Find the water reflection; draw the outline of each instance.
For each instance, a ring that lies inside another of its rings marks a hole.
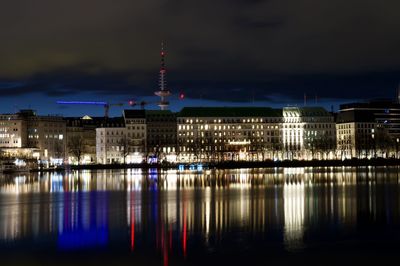
[[[335,168],[238,169],[234,170],[208,170],[201,173],[189,172],[131,169],[124,171],[83,171],[64,174],[54,173],[44,173],[14,176],[0,176],[0,246],[9,246],[10,241],[15,243],[37,239],[48,239],[48,244],[58,250],[71,250],[102,247],[106,248],[111,245],[119,245],[134,253],[137,249],[149,247],[157,251],[167,265],[171,253],[186,257],[190,251],[191,244],[218,248],[226,237],[234,236],[233,246],[252,242],[248,239],[271,239],[282,244],[287,251],[302,250],[317,235],[321,236],[321,232],[334,235],[339,232],[351,232],[361,224],[374,224],[399,225],[399,209],[400,205],[398,168],[355,168],[341,167]]]

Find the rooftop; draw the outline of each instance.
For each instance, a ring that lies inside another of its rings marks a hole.
[[[178,113],[178,117],[282,117],[282,109],[275,109],[267,107],[185,107]]]
[[[374,122],[375,120],[375,116],[373,112],[368,112],[357,110],[351,110],[347,111],[338,113],[336,121],[337,123],[341,123],[360,122]]]
[[[340,110],[353,109],[400,109],[400,104],[389,100],[374,100],[376,101],[364,102],[357,102],[344,104],[340,105]]]
[[[146,112],[147,111],[143,110],[127,109],[123,111],[123,114],[124,118],[129,118],[127,119],[136,118],[145,118],[145,114]]]
[[[283,111],[284,110],[286,112],[292,112],[296,113],[300,116],[305,117],[315,117],[328,116],[332,116],[332,114],[322,107],[284,107]]]

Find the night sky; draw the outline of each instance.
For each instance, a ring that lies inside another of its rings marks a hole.
[[[126,103],[129,99],[157,101],[152,95],[157,86],[160,43],[165,40],[168,52],[167,59],[169,89],[175,93],[171,100],[171,109],[178,110],[184,105],[212,105],[271,106],[302,105],[304,92],[308,95],[308,104],[315,104],[316,95],[319,103],[329,108],[343,102],[375,98],[394,98],[400,79],[400,2],[396,0],[232,0],[145,0],[141,1],[125,0],[5,0],[0,3],[0,82],[1,98],[0,113],[10,113],[22,108],[32,108],[43,114],[85,115],[101,115],[104,111],[99,107],[57,106],[55,100],[96,100]],[[179,101],[176,94],[182,90],[186,93],[186,100]],[[113,108],[112,115],[121,115],[121,108]]]

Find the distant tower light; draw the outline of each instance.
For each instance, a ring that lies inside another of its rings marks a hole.
[[[180,92],[179,94],[179,98],[180,100],[184,100],[185,96],[185,93],[184,92]]]
[[[129,106],[133,106],[132,107],[136,105],[136,104],[135,100],[132,99],[128,101]]]

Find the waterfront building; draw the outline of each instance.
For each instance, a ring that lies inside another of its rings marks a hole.
[[[45,165],[62,164],[64,160],[66,143],[65,139],[66,133],[66,124],[62,117],[53,115],[43,116],[38,115],[32,110],[21,110],[15,114],[6,114],[0,115],[0,147],[3,152],[3,156],[22,158],[35,158]]]
[[[283,127],[282,125],[284,155],[285,159],[326,159],[335,157],[336,139],[336,129],[333,114],[320,107],[285,107],[283,110]]]
[[[349,158],[356,157],[360,158],[383,157],[398,157],[400,134],[400,104],[382,100],[360,103],[353,103],[340,105],[340,109],[337,118],[336,128],[337,132],[337,150],[341,158]]]
[[[129,144],[129,148],[131,153],[129,160],[130,163],[139,163],[146,159],[147,151],[147,130],[145,110],[124,110],[123,113],[126,130],[126,136]]]
[[[66,131],[66,124],[61,116],[38,116],[30,116],[28,120],[28,147],[35,148],[39,150],[40,154],[40,158],[43,163],[52,164],[63,164],[65,153],[66,139],[65,141]]]
[[[66,159],[69,164],[89,164],[97,162],[96,155],[96,128],[101,127],[105,122],[107,118],[101,117],[91,117],[87,115],[81,117],[66,117],[65,120],[67,124],[67,146],[66,150],[67,154]]]
[[[176,159],[176,124],[176,114],[168,110],[124,110],[124,116],[127,132],[127,136],[130,142],[130,146],[135,158],[137,159],[133,160],[137,162],[148,159],[153,162],[166,160],[171,161],[175,161]]]
[[[27,122],[18,115],[16,114],[2,114],[0,117],[0,146],[3,148],[16,148],[27,147]]]
[[[365,103],[353,103],[341,105],[335,121],[334,115],[321,107],[286,107],[279,109],[264,107],[185,107],[178,114],[167,110],[124,110],[123,117],[111,118],[85,116],[81,117],[40,116],[31,110],[22,110],[15,114],[0,114],[0,156],[4,157],[33,159],[45,165],[54,165],[63,163],[78,164],[103,163],[101,164],[156,162],[168,161],[173,162],[197,162],[282,160],[301,159],[299,160],[346,158],[398,157],[400,140],[400,104],[384,101],[376,101]]]
[[[177,115],[177,129],[178,159],[183,162],[200,161],[243,160],[253,160],[276,159],[280,156],[281,146],[281,136],[282,110],[263,107],[185,107]]]
[[[166,160],[167,161],[176,161],[177,137],[177,127],[176,114],[168,110],[145,110],[146,123],[147,147],[147,153],[149,157],[156,158],[160,161]]]
[[[96,153],[97,163],[103,164],[122,163],[128,162],[126,161],[130,151],[129,148],[129,141],[127,137],[124,119],[119,117],[115,118],[107,118],[104,122],[100,127],[96,128]]]

